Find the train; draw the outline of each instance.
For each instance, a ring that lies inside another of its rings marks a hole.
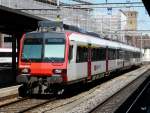
[[[129,45],[114,41],[103,39],[105,38],[98,37],[94,35],[83,33],[78,32],[70,30],[64,30],[62,31],[35,31],[24,34],[21,39],[20,43],[19,60],[18,59],[19,64],[18,68],[19,68],[17,79],[18,83],[22,84],[18,90],[20,96],[24,96],[28,94],[39,94],[58,93],[64,87],[72,84],[84,82],[83,83],[91,82],[109,75],[112,72],[129,68],[133,66],[137,66],[141,64],[141,50],[138,48]]]
[[[0,68],[8,68],[9,66],[9,69],[12,65],[12,48],[0,48]]]

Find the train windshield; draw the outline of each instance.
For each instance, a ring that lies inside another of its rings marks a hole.
[[[43,40],[40,38],[28,38],[24,40],[24,43],[22,55],[22,60],[26,61],[30,60],[34,60],[37,61],[38,59],[38,61],[42,59],[42,46]]]
[[[44,54],[44,61],[49,62],[63,62],[64,61],[65,51],[65,39],[63,38],[49,38],[45,39]]]

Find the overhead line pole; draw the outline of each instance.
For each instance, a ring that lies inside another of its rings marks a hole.
[[[59,9],[57,8],[48,8],[40,9],[36,8],[30,9],[25,9],[19,8],[15,10],[53,10],[57,11]],[[118,6],[114,7],[110,6],[108,7],[115,8],[122,8],[135,7],[144,7],[144,5],[139,5],[141,6]],[[87,7],[83,7],[85,8],[79,7],[67,7],[69,6],[63,8],[79,9],[90,9]],[[92,8],[109,8],[105,6],[106,7],[89,7]],[[63,6],[62,5],[62,7],[63,7]]]
[[[93,3],[81,0],[71,0],[73,1],[86,4],[93,4]]]
[[[131,7],[144,7],[143,3],[141,2],[127,2],[129,3],[125,2],[121,3],[121,2],[114,3],[110,3],[106,2],[108,3],[99,3],[85,4],[73,4],[61,5],[62,7],[69,8],[69,7],[74,8],[80,9],[89,8],[109,8],[107,7],[115,8],[128,7],[126,8]]]
[[[110,3],[106,2],[108,3],[99,3],[85,4],[67,4],[62,6],[81,6],[79,5],[84,6],[88,6],[99,5],[103,5],[101,6],[106,5],[114,5],[127,4],[125,5],[130,4],[130,5],[137,4],[144,4],[141,2],[132,2],[126,3],[128,2],[124,2],[120,3],[122,2]]]

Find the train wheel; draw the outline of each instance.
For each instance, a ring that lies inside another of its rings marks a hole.
[[[18,92],[20,97],[26,97],[27,95],[27,86],[25,85],[23,85],[18,88]]]

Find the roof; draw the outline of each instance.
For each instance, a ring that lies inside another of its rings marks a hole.
[[[71,40],[84,43],[91,44],[94,46],[105,47],[117,49],[122,49],[127,50],[140,52],[140,49],[139,48],[128,45],[118,42],[112,41],[97,37],[90,36],[82,34],[76,33],[72,33],[69,38]]]

